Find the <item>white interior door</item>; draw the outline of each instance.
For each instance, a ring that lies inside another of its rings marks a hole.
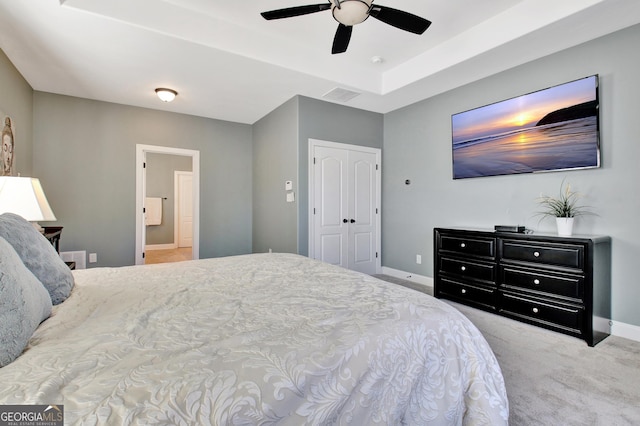
[[[375,153],[358,151],[349,151],[348,171],[349,181],[349,250],[348,259],[349,269],[371,274],[376,273],[376,257],[377,253],[376,240],[376,211],[377,207],[376,198],[376,173],[377,157]]]
[[[193,241],[193,193],[192,189],[193,183],[193,177],[191,172],[176,171],[174,181],[177,188],[177,193],[175,198],[177,210],[177,215],[175,215],[177,219],[178,243],[178,247],[192,247]]]
[[[380,189],[380,150],[371,148],[312,140],[310,148],[310,257],[369,274],[377,273],[380,269],[380,213],[379,209]]]
[[[314,258],[321,260],[328,263],[348,268],[348,248],[347,241],[349,237],[349,225],[347,221],[348,211],[347,169],[348,151],[318,146],[315,151],[314,180],[316,189],[314,193],[314,206],[315,211],[314,222],[315,227],[314,250]]]

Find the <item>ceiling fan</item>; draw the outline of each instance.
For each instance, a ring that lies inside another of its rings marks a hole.
[[[332,54],[342,53],[346,51],[351,37],[353,26],[363,22],[370,16],[394,27],[417,34],[422,34],[431,25],[430,21],[407,12],[379,5],[373,5],[373,0],[331,0],[327,3],[299,6],[274,10],[261,13],[264,18],[268,20],[287,18],[319,12],[331,9],[334,18],[339,24],[333,41]]]

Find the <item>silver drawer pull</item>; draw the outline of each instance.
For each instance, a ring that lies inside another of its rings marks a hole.
[[[464,242],[460,244],[461,249],[462,248],[465,248],[466,246],[466,245]]]
[[[536,313],[536,315],[539,311],[539,309],[535,307],[532,309],[533,313]]]
[[[463,288],[461,291],[462,294],[466,294],[466,289]]]
[[[465,266],[461,266],[461,270],[464,271],[466,270],[466,267]]]
[[[538,257],[540,256],[540,252],[536,251],[533,253],[534,257]]]
[[[533,283],[536,285],[539,285],[540,284],[540,280],[538,279],[534,279]]]

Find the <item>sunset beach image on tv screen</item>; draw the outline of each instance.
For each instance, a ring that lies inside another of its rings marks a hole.
[[[591,76],[528,94],[452,115],[453,179],[583,168],[599,167],[600,161],[598,118],[598,76]]]

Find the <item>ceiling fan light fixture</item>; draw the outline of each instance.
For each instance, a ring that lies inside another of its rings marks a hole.
[[[333,16],[336,21],[346,26],[352,26],[363,22],[368,18],[372,0],[333,0],[332,11]]]
[[[297,6],[263,12],[261,13],[262,17],[269,20],[295,17],[325,11],[331,9],[333,17],[339,24],[334,36],[331,53],[336,54],[344,53],[347,49],[350,41],[354,25],[364,22],[370,16],[377,20],[402,30],[417,34],[423,34],[432,22],[419,16],[397,9],[373,4],[373,0],[330,0],[326,3]]]
[[[156,88],[155,91],[158,97],[164,102],[170,102],[174,100],[178,93],[177,91],[171,89],[165,88]]]

